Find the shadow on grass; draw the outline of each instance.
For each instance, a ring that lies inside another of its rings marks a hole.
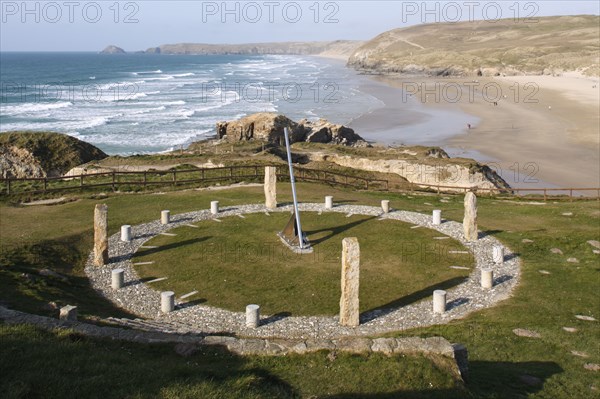
[[[534,361],[517,363],[505,362],[473,361],[468,365],[472,375],[468,383],[464,388],[459,386],[454,389],[399,390],[392,392],[371,394],[367,393],[343,393],[320,397],[325,399],[433,399],[508,398],[526,397],[541,391],[545,381],[555,375],[563,372],[562,368],[555,362]],[[525,375],[533,377],[528,384],[519,377]]]
[[[372,216],[367,218],[355,221],[345,224],[334,227],[327,227],[322,229],[305,231],[305,232],[309,237],[309,241],[314,245],[322,243],[352,228],[377,218],[377,216]],[[310,238],[311,235],[316,235],[324,232],[329,232],[329,234],[323,237],[315,239]]]
[[[482,231],[478,233],[478,238],[481,239],[488,236],[493,236],[503,232],[503,230],[485,230],[487,231]]]
[[[37,314],[55,317],[57,312],[48,304],[54,302],[59,307],[67,305],[78,306],[80,315],[94,315],[102,317],[128,317],[133,315],[117,307],[94,290],[84,273],[83,268],[91,247],[91,235],[77,234],[10,248],[2,248],[0,255],[0,298],[11,308]],[[48,269],[58,272],[66,277],[66,281],[50,276],[40,276],[39,271],[43,269]]]
[[[135,257],[140,257],[150,255],[161,252],[181,247],[196,244],[210,239],[213,236],[208,236],[206,237],[202,237],[181,241],[161,246],[157,248],[152,248],[144,249],[141,251],[136,252]],[[112,257],[110,261],[113,261]]]
[[[362,313],[360,316],[360,322],[365,323],[386,315],[396,310],[401,307],[409,305],[431,296],[434,290],[446,290],[456,286],[465,281],[468,277],[454,277],[454,278],[432,285],[413,293],[390,302],[384,305],[374,308]]]
[[[206,302],[207,300],[204,298],[199,298],[197,299],[185,302],[183,302],[175,306],[175,309],[178,310],[187,308],[195,306]]]

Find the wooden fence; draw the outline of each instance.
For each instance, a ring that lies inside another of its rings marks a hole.
[[[134,188],[145,189],[155,186],[170,186],[174,187],[195,184],[225,182],[257,181],[263,178],[265,165],[243,165],[225,167],[159,171],[152,170],[144,171],[116,171],[85,174],[73,176],[12,179],[0,179],[0,195],[31,195],[106,187],[116,192],[120,188],[127,190]],[[440,194],[464,193],[470,190],[492,197],[524,197],[528,195],[545,201],[553,199],[600,199],[600,188],[512,188],[508,189],[461,187],[435,184],[407,183],[400,187],[392,187],[389,181],[384,179],[372,179],[331,171],[295,167],[295,176],[297,181],[326,183],[331,185],[364,190],[397,191],[402,192],[432,192]],[[278,179],[282,181],[289,180],[287,165],[269,165],[276,167]],[[581,193],[591,193],[585,196]]]

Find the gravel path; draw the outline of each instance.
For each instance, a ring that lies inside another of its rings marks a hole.
[[[245,314],[199,304],[191,306],[176,302],[176,310],[168,314],[160,313],[160,293],[140,281],[130,260],[134,253],[147,241],[159,234],[183,225],[215,218],[208,209],[171,216],[171,223],[163,226],[158,220],[132,227],[133,240],[128,243],[120,242],[120,233],[109,237],[109,249],[110,263],[102,267],[93,266],[93,252],[89,257],[85,270],[95,290],[117,305],[143,318],[152,319],[147,321],[138,320],[139,327],[171,332],[197,334],[232,333],[242,336],[268,338],[289,338],[298,339],[317,338],[328,339],[355,336],[370,336],[390,332],[445,323],[465,316],[475,311],[489,307],[509,297],[520,280],[520,262],[517,256],[504,246],[505,260],[503,264],[494,264],[492,260],[492,247],[503,245],[492,236],[481,236],[475,244],[463,241],[462,224],[446,220],[439,226],[432,225],[431,216],[418,213],[398,210],[384,215],[379,207],[348,205],[339,205],[330,210],[326,210],[324,204],[306,203],[300,205],[300,210],[306,212],[336,212],[344,214],[366,215],[401,221],[436,230],[459,241],[473,254],[476,266],[466,281],[447,291],[448,310],[443,314],[433,314],[430,298],[400,308],[372,311],[361,314],[361,325],[355,328],[342,327],[337,324],[337,317],[277,317],[261,316],[261,326],[255,329],[245,328]],[[221,209],[217,217],[221,218],[252,213],[263,213],[268,210],[262,205],[243,205]],[[118,268],[125,269],[125,287],[117,291],[111,289],[111,271]],[[480,287],[480,275],[483,268],[493,268],[495,285],[490,291]],[[283,206],[269,212],[291,212],[291,206]],[[111,319],[118,324],[131,325],[128,320]],[[180,292],[176,297],[187,293]]]

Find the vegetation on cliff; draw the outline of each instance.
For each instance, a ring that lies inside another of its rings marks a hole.
[[[24,132],[10,132],[0,134],[0,147],[6,152],[1,152],[0,159],[0,174],[5,177],[19,177],[18,169],[33,163],[39,164],[42,170],[42,176],[52,177],[62,175],[74,167],[91,161],[105,159],[108,155],[101,150],[90,144],[73,137],[64,134],[49,132]],[[11,149],[10,154],[18,153],[23,157],[13,158],[6,158],[7,149]]]
[[[464,22],[427,24],[392,30],[381,34],[359,47],[349,59],[348,64],[354,68],[373,72],[436,75],[482,75],[553,74],[565,71],[578,71],[590,76],[598,76],[600,70],[598,64],[600,25],[600,16],[577,16],[536,17],[534,21],[507,19],[495,21],[470,21]]]

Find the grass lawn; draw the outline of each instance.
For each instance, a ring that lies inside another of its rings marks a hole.
[[[184,226],[169,231],[177,236],[158,236],[148,241],[146,245],[160,247],[139,250],[132,262],[155,262],[151,264],[135,266],[141,277],[149,279],[164,277],[169,279],[153,284],[153,288],[163,291],[172,290],[179,296],[192,291],[200,292],[190,300],[198,301],[199,295],[206,304],[241,312],[248,303],[259,303],[265,314],[284,313],[294,315],[336,315],[339,311],[341,250],[341,242],[344,237],[358,237],[361,250],[361,278],[360,293],[361,309],[367,311],[393,303],[397,306],[430,296],[431,290],[446,288],[459,284],[470,270],[450,269],[451,265],[474,266],[472,256],[463,254],[447,256],[450,249],[459,249],[463,246],[456,240],[433,240],[441,233],[426,229],[410,229],[410,224],[389,220],[379,221],[376,217],[356,215],[347,218],[345,214],[305,212],[301,213],[303,228],[315,250],[312,254],[296,255],[282,244],[276,234],[288,221],[291,214],[287,213],[249,214],[243,219],[236,217],[223,218],[221,224],[210,220],[197,223],[198,229]]]
[[[435,370],[428,361],[419,358],[340,356],[330,365],[325,354],[276,358],[250,357],[239,358],[226,353],[205,351],[186,359],[176,357],[169,346],[143,346],[71,337],[64,333],[46,333],[27,327],[0,327],[0,397],[289,397],[350,398],[446,397],[507,398],[600,398],[598,372],[583,368],[586,363],[600,364],[600,322],[577,320],[574,315],[588,315],[600,320],[599,275],[599,257],[585,241],[600,240],[600,209],[597,201],[562,202],[537,205],[521,201],[504,201],[479,198],[479,226],[519,253],[522,259],[522,279],[513,296],[499,305],[445,325],[396,333],[392,335],[441,335],[452,341],[466,344],[470,354],[471,377],[465,391],[455,387],[445,374],[434,376]],[[85,198],[63,205],[27,207],[0,204],[0,301],[13,308],[40,314],[56,314],[43,308],[49,301],[79,306],[82,316],[122,316],[127,314],[98,296],[89,286],[83,274],[83,264],[92,246],[93,205],[102,201],[109,205],[109,231],[116,234],[121,224],[136,224],[159,218],[161,209],[170,209],[173,214],[209,207],[210,200],[218,200],[222,206],[262,202],[262,187],[230,190],[173,192],[162,195],[117,195],[101,200]],[[444,218],[462,221],[462,196],[449,196],[449,202],[441,203],[439,197],[345,191],[321,185],[300,184],[299,195],[303,201],[322,201],[325,195],[333,195],[337,202],[378,205],[381,199],[390,199],[393,208],[430,213],[432,209],[442,209]],[[518,337],[511,332],[516,328],[526,328],[539,332],[540,339]],[[37,274],[41,268],[50,268],[68,277],[67,282]],[[280,185],[279,202],[290,201],[289,185]],[[384,222],[370,221],[360,226],[372,224],[379,230]],[[550,248],[560,248],[565,255],[551,253]],[[566,332],[562,327],[575,327],[577,332]],[[572,351],[583,352],[587,357],[575,356]],[[118,383],[110,391],[112,376]],[[525,374],[539,380],[523,380]],[[578,263],[567,262],[567,258],[576,258]],[[156,369],[166,373],[162,379]]]

